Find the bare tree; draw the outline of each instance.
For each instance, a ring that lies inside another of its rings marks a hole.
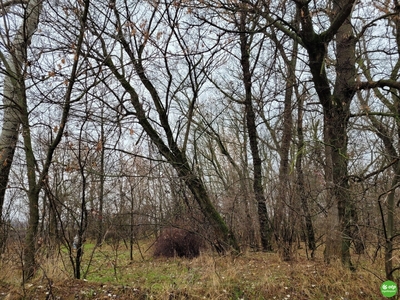
[[[396,269],[393,265],[393,252],[395,248],[396,229],[395,222],[395,203],[396,191],[399,186],[400,178],[400,165],[398,148],[397,144],[400,130],[400,124],[397,117],[400,100],[400,93],[398,88],[390,87],[390,94],[386,95],[380,88],[376,87],[371,91],[359,91],[357,94],[361,109],[361,113],[356,116],[366,116],[374,132],[379,138],[383,144],[385,161],[373,174],[385,172],[387,168],[392,168],[391,183],[386,187],[386,191],[378,196],[378,201],[380,209],[385,243],[385,269],[387,279],[394,280],[394,273]],[[380,13],[387,17],[388,22],[393,31],[393,37],[398,52],[400,48],[400,21],[397,16],[400,11],[400,7],[398,1],[394,1],[394,7],[390,8],[379,6],[377,7]],[[370,82],[373,82],[374,70],[369,68],[373,61],[373,54],[369,54],[365,39],[362,42],[359,51],[363,58],[357,62],[362,71],[363,76]],[[390,81],[395,82],[398,78],[400,57],[397,52],[395,55],[388,54],[387,60],[394,60],[392,69],[388,68],[387,73]],[[358,180],[365,180],[372,175],[368,174]],[[378,98],[379,104],[374,103]]]
[[[23,135],[24,150],[26,158],[28,186],[29,215],[28,226],[26,237],[24,253],[24,280],[29,280],[35,273],[36,267],[35,257],[37,245],[37,240],[39,217],[39,196],[47,177],[54,153],[63,136],[70,109],[72,94],[72,89],[75,83],[77,74],[77,70],[79,63],[79,55],[83,40],[85,27],[86,18],[89,6],[89,1],[86,1],[83,9],[79,35],[77,39],[77,55],[71,68],[71,74],[67,86],[61,117],[55,138],[52,140],[47,149],[42,169],[37,176],[37,160],[35,156],[31,133],[30,116],[30,112],[27,99],[25,85],[22,90],[23,96],[20,106],[21,120]],[[42,3],[36,3],[33,8],[39,11]]]
[[[308,248],[312,251],[311,253],[311,257],[314,257],[314,252],[316,249],[316,240],[314,227],[309,206],[309,201],[306,190],[306,186],[304,173],[303,166],[303,159],[306,145],[304,139],[303,121],[304,107],[304,100],[305,96],[297,94],[298,101],[297,118],[297,149],[296,168],[297,176],[296,180],[298,197],[299,197],[303,215],[304,217],[305,230]]]
[[[101,27],[92,23],[91,31],[98,40],[98,52],[91,52],[94,59],[105,64],[130,98],[133,111],[127,110],[125,103],[119,104],[126,113],[133,114],[140,125],[166,160],[173,166],[179,176],[187,185],[193,194],[201,210],[207,218],[215,232],[216,239],[215,246],[220,251],[226,251],[229,247],[239,251],[236,240],[211,201],[206,188],[200,177],[196,173],[196,169],[191,167],[187,154],[187,146],[188,134],[191,129],[191,122],[202,81],[196,74],[202,74],[199,70],[207,67],[207,59],[196,47],[200,47],[200,40],[195,44],[195,49],[191,48],[185,38],[192,29],[194,34],[197,26],[191,25],[187,28],[180,27],[181,7],[177,5],[158,3],[147,3],[140,7],[136,6],[130,7],[129,1],[119,6],[105,7],[106,15],[102,16],[111,28]],[[177,135],[174,137],[174,130],[171,126],[171,119],[174,115],[170,112],[174,107],[174,102],[184,87],[188,87],[190,97],[184,118],[185,126],[175,128]],[[151,73],[155,70],[150,70],[146,67],[149,61],[149,55],[155,55],[155,61],[159,68],[163,68],[165,76],[157,78]],[[118,44],[123,51],[123,55],[118,58],[113,55],[108,43]],[[186,71],[177,73],[176,67],[172,65],[174,60],[179,57],[180,61],[179,67]],[[117,33],[111,35],[113,39],[106,38],[103,32],[116,29]],[[145,19],[133,19],[132,11],[136,11],[138,15],[146,15]],[[141,85],[133,85],[130,76],[135,76]],[[130,65],[125,65],[124,55],[130,60]],[[163,89],[156,88],[161,85]],[[166,81],[160,81],[164,77]]]
[[[27,51],[34,33],[37,29],[42,6],[41,1],[32,1],[26,3],[10,1],[0,3],[1,14],[4,18],[9,13],[13,5],[22,4],[23,14],[22,23],[13,35],[14,39],[10,41],[11,35],[5,36],[3,42],[9,54],[0,52],[0,59],[4,66],[3,105],[4,106],[2,128],[0,138],[0,225],[2,221],[2,209],[4,202],[10,172],[19,135],[19,131],[22,121],[20,115],[25,98],[25,87],[24,78],[27,73],[29,63]],[[6,26],[8,33],[12,33],[13,29]],[[3,237],[0,236],[0,250],[2,247]],[[9,24],[6,20],[4,24]]]
[[[252,74],[250,63],[251,42],[252,38],[247,32],[254,30],[255,29],[247,29],[246,25],[248,22],[248,12],[244,10],[239,13],[239,14],[237,27],[239,32],[241,57],[241,63],[243,74],[243,81],[245,93],[244,100],[246,120],[246,127],[248,132],[249,140],[253,162],[253,188],[258,206],[258,211],[260,227],[261,242],[264,251],[272,251],[272,225],[270,220],[269,220],[264,192],[262,176],[262,162],[259,151],[256,117],[253,107]]]

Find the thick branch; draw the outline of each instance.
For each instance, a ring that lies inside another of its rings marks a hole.
[[[359,90],[365,90],[377,88],[390,88],[399,89],[400,91],[400,82],[398,81],[387,79],[381,79],[383,80],[373,81],[368,81],[360,82],[357,84],[356,85],[356,89]]]

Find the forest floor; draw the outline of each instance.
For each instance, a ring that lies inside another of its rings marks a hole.
[[[103,245],[100,249],[87,244],[84,254],[82,272],[83,280],[72,279],[73,271],[68,258],[63,251],[51,258],[43,256],[39,261],[40,268],[35,278],[28,283],[21,284],[21,265],[18,261],[18,250],[14,251],[15,257],[3,255],[0,261],[0,299],[39,299],[183,299],[289,299],[385,299],[380,292],[380,286],[384,280],[383,253],[379,253],[374,262],[369,255],[353,255],[353,262],[356,268],[353,272],[344,268],[337,262],[327,265],[323,262],[322,253],[318,252],[315,259],[307,259],[305,249],[299,249],[296,259],[290,262],[283,262],[276,253],[246,252],[239,256],[219,256],[211,252],[205,252],[199,257],[191,260],[180,258],[167,259],[163,258],[151,258],[151,250],[135,249],[133,261],[129,259],[129,251],[123,246]]]

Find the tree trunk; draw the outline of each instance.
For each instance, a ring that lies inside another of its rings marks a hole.
[[[25,70],[27,59],[27,49],[31,41],[32,36],[37,28],[42,7],[42,1],[36,0],[32,0],[28,2],[25,10],[23,23],[18,30],[14,38],[10,52],[12,56],[7,60],[2,62],[6,65],[6,72],[4,83],[4,103],[5,107],[2,131],[0,139],[0,223],[1,221],[2,209],[11,166],[13,159],[18,138],[20,125],[25,118],[22,114],[26,104],[25,83],[24,85]],[[36,232],[38,224],[38,219],[34,221],[30,219],[28,225],[28,230],[26,240],[33,250],[24,253],[25,260],[24,271],[24,279],[30,278],[33,273],[34,264],[30,263],[34,254],[34,246],[35,233],[31,229]],[[29,212],[33,217],[38,213],[38,208],[33,205],[29,205]],[[35,195],[35,191],[31,190],[28,194],[29,202]],[[29,124],[25,122],[24,134],[29,128]],[[28,174],[32,172],[34,177],[35,170],[30,169],[28,165]],[[33,158],[28,153],[29,159]],[[0,236],[0,245],[2,240]]]
[[[89,6],[89,0],[86,0],[82,17],[80,31],[76,47],[77,51],[77,56],[72,66],[66,96],[59,128],[55,138],[48,147],[42,170],[36,180],[36,167],[37,165],[33,150],[30,130],[29,117],[29,113],[24,83],[22,80],[20,85],[23,96],[21,100],[21,122],[23,130],[24,148],[26,158],[28,185],[29,216],[27,232],[25,239],[23,280],[29,280],[35,274],[36,266],[35,256],[36,252],[36,240],[38,231],[39,215],[39,194],[46,180],[55,150],[62,138],[69,113],[73,85],[75,84],[79,57],[79,52],[81,48],[84,36],[85,24]],[[37,0],[33,1],[29,1],[26,11],[27,18],[22,30],[25,35],[25,39],[30,38],[37,27],[40,13],[42,9],[42,1]]]
[[[23,23],[18,30],[16,34],[9,50],[10,56],[3,63],[5,66],[6,72],[4,81],[3,98],[4,112],[2,129],[0,137],[0,227],[2,222],[2,211],[10,172],[18,139],[21,122],[20,115],[21,107],[21,103],[24,99],[25,95],[24,77],[27,55],[27,49],[31,41],[32,36],[37,28],[42,5],[40,0],[30,0],[26,7]],[[2,246],[3,237],[0,236],[0,250]]]
[[[240,33],[241,63],[243,75],[243,81],[245,92],[245,105],[246,125],[250,146],[253,164],[253,188],[257,204],[260,229],[261,242],[263,251],[272,251],[272,232],[271,223],[269,219],[264,192],[262,176],[262,162],[260,157],[255,113],[253,108],[252,93],[252,77],[250,69],[250,43],[248,40],[248,35],[246,32],[246,16],[247,14],[244,10],[241,14],[239,27]]]
[[[24,96],[25,100],[21,108],[21,116],[24,145],[27,172],[28,184],[29,218],[28,223],[28,227],[25,240],[24,259],[24,280],[29,280],[34,275],[36,267],[35,258],[36,246],[36,242],[39,220],[39,198],[40,188],[37,184],[36,179],[36,162],[33,150],[30,130],[28,110],[26,99]]]
[[[350,19],[355,1],[340,0],[333,2],[333,13],[331,25],[326,31],[318,34],[314,31],[313,24],[307,2],[297,2],[298,8],[300,12],[302,29],[300,35],[309,56],[309,64],[313,79],[314,85],[324,112],[324,129],[326,146],[331,148],[326,153],[326,158],[332,167],[326,175],[327,179],[333,179],[326,182],[331,188],[333,198],[337,206],[338,221],[340,236],[340,256],[343,264],[352,269],[350,253],[351,232],[350,231],[352,211],[354,207],[351,202],[351,198],[349,190],[347,145],[348,141],[347,130],[351,102],[355,92],[356,75],[355,68],[355,40]],[[332,41],[335,36],[336,44],[336,78],[334,89],[332,93],[325,67],[325,58],[327,54],[328,43]],[[326,253],[332,252],[328,248]]]
[[[3,226],[2,212],[11,168],[14,156],[16,145],[18,140],[20,123],[19,110],[18,104],[21,97],[20,92],[21,90],[18,86],[18,81],[12,78],[22,78],[17,74],[16,67],[15,69],[11,60],[10,62],[10,68],[8,68],[4,81],[4,93],[3,104],[5,108],[3,112],[3,123],[0,138],[0,227]],[[7,237],[2,235],[4,231],[0,231],[0,253],[3,248],[3,243]]]
[[[83,147],[82,143],[79,143],[79,152],[78,154],[79,168],[82,184],[80,208],[80,215],[78,221],[78,229],[76,235],[76,240],[74,234],[74,239],[76,243],[76,251],[74,271],[74,278],[81,279],[81,265],[83,254],[84,254],[83,249],[84,234],[85,234],[88,224],[88,215],[86,201],[86,197],[87,179],[85,173],[85,165],[84,158],[82,158]],[[81,128],[80,134],[82,134],[83,129]],[[80,142],[82,139],[80,136]]]
[[[286,261],[292,260],[294,252],[293,245],[295,238],[295,231],[297,220],[295,212],[301,206],[293,201],[294,195],[290,188],[289,168],[290,150],[292,144],[293,132],[292,101],[294,89],[297,87],[296,76],[296,70],[298,50],[298,42],[293,40],[293,45],[292,52],[289,59],[281,43],[276,36],[274,32],[272,32],[273,39],[284,60],[286,68],[285,96],[284,97],[284,108],[282,118],[282,136],[278,151],[280,159],[279,166],[279,172],[278,193],[274,219],[275,225],[275,229],[282,259]],[[298,21],[295,25],[298,27]]]
[[[304,219],[305,227],[306,234],[307,246],[311,251],[311,256],[313,259],[316,246],[315,235],[311,216],[308,204],[308,200],[306,195],[304,175],[302,166],[303,154],[305,146],[304,142],[303,125],[303,100],[302,96],[298,96],[298,108],[297,131],[297,140],[298,138],[297,151],[296,167],[297,175],[297,190],[300,201]]]
[[[352,268],[350,252],[350,246],[352,238],[351,229],[353,222],[352,217],[355,213],[355,207],[352,202],[350,191],[348,172],[348,154],[347,150],[348,140],[347,131],[350,112],[350,105],[355,93],[356,72],[355,65],[356,61],[355,46],[355,38],[353,32],[353,28],[350,19],[351,15],[349,15],[342,24],[338,30],[336,36],[336,79],[334,89],[332,105],[324,105],[328,128],[328,136],[329,144],[332,145],[332,159],[334,191],[337,200],[340,231],[342,235],[341,242],[341,260],[344,265]],[[337,15],[345,3],[344,1],[333,2],[333,7]]]
[[[394,271],[393,266],[393,249],[394,251],[393,243],[393,239],[395,236],[394,218],[395,198],[395,188],[398,184],[398,175],[392,181],[392,189],[387,196],[387,211],[386,230],[385,235],[386,239],[385,244],[385,268],[386,278],[389,280],[394,280],[393,271]]]
[[[45,192],[47,195],[47,199],[49,199],[49,209],[48,207],[49,213],[49,241],[50,249],[54,251],[59,243],[60,239],[59,227],[58,222],[60,219],[59,212],[60,214],[59,201],[60,197],[58,197],[59,192],[58,191],[58,185],[55,186],[55,195],[51,192],[49,187],[48,180],[46,180]],[[57,178],[55,181],[58,182]],[[57,175],[54,176],[57,177]]]
[[[98,196],[99,200],[98,215],[97,221],[98,225],[97,240],[97,246],[101,245],[103,238],[103,231],[104,233],[103,224],[103,210],[104,194],[105,172],[105,142],[104,121],[105,123],[104,116],[104,108],[102,105],[101,112],[101,131],[99,151],[100,151],[100,173],[99,192]]]

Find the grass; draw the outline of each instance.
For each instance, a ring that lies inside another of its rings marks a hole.
[[[309,299],[386,299],[381,296],[379,288],[384,279],[384,271],[382,259],[373,263],[365,256],[353,256],[358,271],[352,272],[344,268],[338,261],[327,266],[323,261],[321,252],[314,260],[307,260],[301,248],[295,262],[282,262],[276,253],[249,252],[237,257],[227,256],[221,257],[211,252],[203,253],[200,257],[190,260],[177,258],[169,259],[159,258],[153,259],[149,250],[142,259],[137,250],[133,261],[129,260],[128,250],[121,246],[117,250],[109,245],[104,245],[100,248],[95,248],[89,245],[85,249],[83,261],[83,269],[88,271],[85,280],[72,280],[72,268],[62,262],[62,255],[39,259],[40,269],[35,279],[27,285],[20,287],[20,266],[17,260],[8,259],[4,255],[0,263],[0,287],[0,298],[15,299],[166,299]],[[95,250],[90,266],[87,265],[92,250]],[[147,247],[142,244],[142,250]]]

